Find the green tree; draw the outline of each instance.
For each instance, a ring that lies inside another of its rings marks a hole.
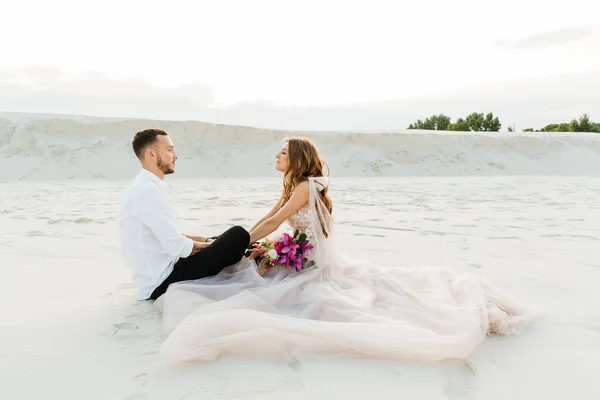
[[[468,123],[467,123],[465,119],[461,118],[460,117],[457,121],[449,126],[449,130],[454,131],[469,131],[471,130]]]
[[[449,126],[449,130],[458,131],[477,131],[475,132],[484,131],[499,131],[501,127],[501,124],[498,118],[493,116],[492,112],[487,114],[486,113],[485,118],[483,113],[479,113],[473,112],[464,119],[460,118],[454,123]]]
[[[570,124],[564,123],[560,123],[562,124],[550,124],[541,129],[542,132],[570,132],[571,128]]]
[[[458,118],[455,123],[452,123],[450,118],[442,114],[434,115],[427,118],[423,121],[419,119],[417,122],[410,124],[408,129],[436,130],[467,131],[499,131],[502,126],[498,118],[490,112],[485,115],[482,113],[473,112],[465,118]],[[568,123],[555,123],[549,124],[539,130],[535,130],[537,132],[594,132],[600,133],[600,122],[593,122],[588,114],[584,113],[579,119],[573,119]],[[534,132],[533,128],[527,128],[523,132]],[[507,131],[511,132],[515,129],[509,126]]]
[[[550,124],[541,129],[541,131],[546,132],[595,132],[600,133],[600,123],[596,123],[591,120],[588,114],[584,114],[578,118],[580,119],[572,119],[569,123],[565,123],[555,124],[557,123]]]
[[[494,117],[492,113],[491,112],[487,114],[483,123],[483,127],[485,131],[491,131],[496,132],[500,131],[502,125],[501,124],[498,117]]]
[[[442,114],[438,114],[440,115],[434,116],[432,117],[432,121],[434,125],[436,130],[448,130],[448,128],[451,122],[451,120],[449,117]]]
[[[408,129],[436,130],[448,130],[451,121],[450,118],[442,114],[434,115],[424,120],[426,121],[417,120],[417,122],[409,125]]]
[[[578,120],[573,119],[570,124],[573,132],[594,132],[598,129],[595,130],[597,124],[591,121],[588,114],[584,113]]]
[[[483,113],[478,113],[474,112],[472,113],[466,117],[466,123],[469,128],[469,130],[478,132],[483,130],[484,120],[485,122]]]
[[[570,131],[570,127],[569,124],[565,123],[561,123],[560,125],[559,123],[556,131],[559,132],[568,132]]]
[[[542,132],[557,132],[559,124],[550,124],[541,129]]]

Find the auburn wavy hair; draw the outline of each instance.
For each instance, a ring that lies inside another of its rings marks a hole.
[[[323,172],[324,167],[327,167],[327,176],[329,176],[329,166],[320,156],[316,147],[309,138],[299,137],[287,138],[288,150],[288,169],[285,174],[283,181],[282,198],[280,207],[283,207],[291,197],[294,190],[300,183],[307,181],[309,177],[318,177],[325,176]],[[333,208],[332,201],[328,194],[328,189],[327,187],[318,193],[321,199],[331,215]],[[327,233],[323,226],[323,232],[327,238]]]

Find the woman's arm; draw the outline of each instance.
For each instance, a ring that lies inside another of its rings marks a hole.
[[[278,210],[283,197],[283,195],[282,195],[275,205],[272,208],[265,216],[260,219],[254,224],[250,230],[251,233],[254,229],[255,229],[262,223],[269,218],[275,215],[277,211]]]
[[[250,231],[250,243],[256,242],[274,232],[285,220],[308,202],[309,196],[309,184],[306,180],[296,187],[289,201],[278,211],[273,215],[267,218]]]

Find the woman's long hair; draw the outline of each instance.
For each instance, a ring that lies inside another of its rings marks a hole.
[[[327,177],[329,174],[329,166],[320,156],[316,147],[309,138],[294,138],[285,139],[288,144],[288,169],[285,174],[283,182],[282,198],[281,207],[289,200],[295,188],[301,183],[311,177],[319,177],[324,176],[323,171],[324,167],[327,167]],[[332,201],[328,194],[328,189],[327,187],[318,193],[321,199],[327,208],[330,214],[332,213]],[[327,233],[324,226],[322,226],[325,237],[327,237]]]

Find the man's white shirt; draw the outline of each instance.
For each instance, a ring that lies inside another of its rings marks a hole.
[[[164,281],[173,270],[174,264],[181,258],[187,257],[191,254],[194,244],[192,240],[183,236],[177,228],[175,221],[176,217],[167,192],[168,187],[166,183],[149,171],[143,168],[134,179],[122,197],[120,212],[118,218],[118,224],[121,250],[125,262],[132,271],[132,280],[137,289],[138,300],[148,299],[153,291]]]

